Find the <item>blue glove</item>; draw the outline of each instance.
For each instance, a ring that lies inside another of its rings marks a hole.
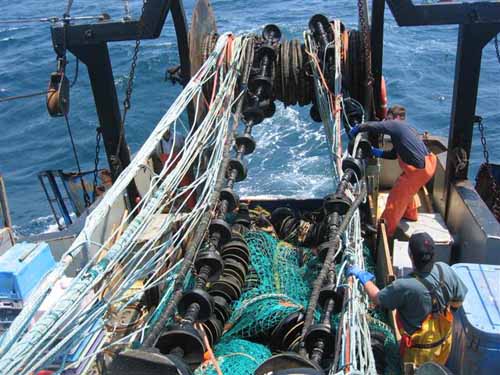
[[[360,131],[360,127],[357,125],[351,128],[348,134],[351,139],[356,137],[356,136]]]
[[[372,154],[374,157],[381,158],[383,154],[384,151],[382,149],[376,148],[372,146],[371,149]]]
[[[373,281],[375,278],[375,276],[369,272],[360,269],[359,267],[355,266],[351,266],[347,269],[346,274],[346,276],[355,276],[360,281],[363,286],[369,281]]]

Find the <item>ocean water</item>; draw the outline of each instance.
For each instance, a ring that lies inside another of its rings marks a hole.
[[[76,169],[64,120],[48,117],[43,96],[0,104],[0,172],[5,178],[13,220],[17,231],[23,235],[42,232],[54,225],[49,209],[37,177],[38,172],[48,169]],[[447,137],[450,114],[458,28],[450,26],[399,28],[388,10],[386,16],[384,55],[384,74],[386,78],[390,103],[400,103],[407,107],[409,121],[420,130]],[[314,195],[320,197],[331,191],[332,183],[328,175],[329,163],[321,126],[310,121],[307,108],[278,106],[276,116],[254,128],[259,147],[250,159],[248,180],[238,186],[242,194]],[[321,12],[331,18],[340,18],[347,27],[357,28],[357,9],[355,0],[319,1],[212,0],[219,32],[258,32],[268,23],[278,24],[286,38],[301,38],[311,16]],[[142,42],[136,75],[131,110],[127,117],[126,138],[133,153],[137,150],[180,91],[181,87],[164,81],[165,69],[178,63],[175,36],[172,23],[168,18],[160,39]],[[0,98],[45,90],[50,73],[55,70],[55,55],[51,46],[50,27],[47,23],[27,23],[23,24],[0,24]],[[78,81],[72,89],[70,119],[83,169],[93,169],[95,130],[98,123],[86,70],[81,64]],[[496,141],[500,135],[499,121],[500,65],[497,61],[494,44],[490,43],[484,50],[477,113],[483,116],[488,137],[491,161],[500,160],[500,149]],[[64,13],[66,1],[57,1],[48,7],[45,2],[30,0],[15,2],[3,0],[0,4],[0,19],[58,16]],[[109,44],[118,94],[123,98],[134,42]],[[71,15],[95,15],[107,11],[115,20],[124,16],[124,1],[75,0]],[[472,178],[483,160],[478,134],[475,130],[471,168]],[[133,17],[140,12],[141,1],[131,0],[130,7]],[[189,21],[195,0],[185,0],[184,4]],[[71,55],[67,73],[73,79],[76,64]],[[101,168],[106,166],[105,154],[101,153]]]

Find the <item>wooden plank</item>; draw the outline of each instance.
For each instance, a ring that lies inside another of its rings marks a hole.
[[[379,225],[376,258],[376,278],[381,282],[384,287],[393,282],[395,278],[390,251],[388,238],[386,232],[386,224],[382,221]],[[393,330],[397,341],[399,342],[401,338],[399,331],[396,324],[396,314],[394,309],[388,313],[389,320],[389,324]]]

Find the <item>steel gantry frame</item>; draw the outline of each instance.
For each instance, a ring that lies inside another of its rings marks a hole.
[[[452,183],[467,179],[472,141],[473,129],[476,116],[476,107],[483,47],[500,31],[500,3],[496,2],[457,3],[451,2],[432,4],[416,5],[410,0],[373,0],[371,37],[372,43],[372,68],[374,76],[375,92],[375,99],[378,104],[382,71],[384,11],[387,3],[399,26],[459,25],[454,85],[448,144],[448,155],[446,165],[446,185],[445,189],[446,203],[446,217],[449,209],[449,191]]]
[[[119,104],[108,47],[108,42],[129,41],[140,39],[154,39],[159,37],[169,12],[171,13],[176,33],[182,76],[185,83],[190,76],[190,67],[187,24],[182,0],[148,0],[144,5],[142,20],[120,21],[102,21],[97,23],[76,25],[59,23],[51,28],[53,45],[58,56],[63,56],[68,50],[87,66],[106,153],[113,179],[130,163],[130,154],[125,137],[125,129],[121,129],[122,117]],[[133,206],[138,193],[134,183],[128,189],[129,201]]]

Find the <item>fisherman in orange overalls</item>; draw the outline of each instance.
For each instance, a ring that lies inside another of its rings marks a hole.
[[[467,288],[449,265],[441,262],[434,263],[434,242],[428,233],[420,232],[412,235],[409,241],[409,254],[415,271],[408,277],[397,279],[389,285],[381,290],[373,283],[374,275],[355,266],[347,268],[347,276],[355,276],[361,282],[371,301],[377,305],[390,310],[397,309],[397,325],[402,337],[400,345],[401,357],[404,363],[412,363],[417,367],[428,361],[433,361],[442,365],[446,363],[451,349],[452,341],[453,316],[450,309],[455,309],[460,307],[467,293]]]
[[[393,146],[393,150],[387,151],[372,147],[372,156],[388,159],[397,159],[403,172],[395,183],[389,194],[384,212],[382,216],[386,223],[388,236],[392,238],[400,221],[403,217],[414,222],[418,219],[418,201],[415,196],[418,192],[433,176],[436,170],[436,156],[428,150],[416,130],[405,121],[406,112],[404,107],[396,105],[389,109],[387,120],[378,122],[367,122],[352,128],[348,134],[352,139],[360,132],[368,131],[375,134],[390,134]]]

